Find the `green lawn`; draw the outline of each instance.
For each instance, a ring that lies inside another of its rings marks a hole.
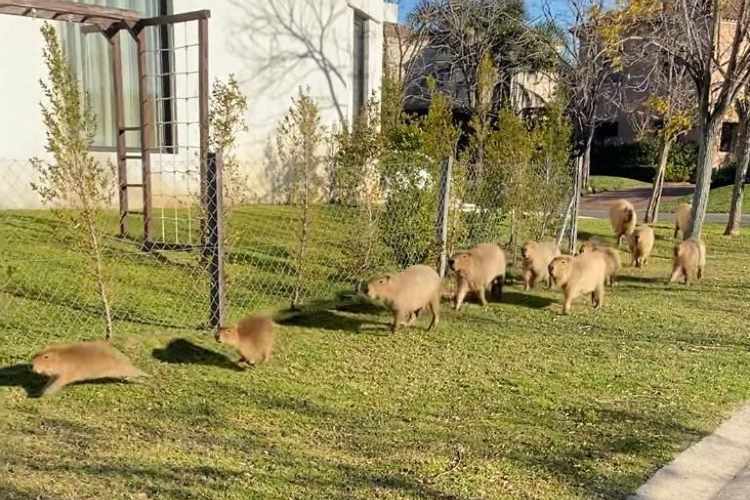
[[[507,286],[504,300],[483,309],[471,303],[458,315],[445,304],[439,330],[425,334],[426,317],[417,328],[387,334],[388,314],[366,306],[313,309],[278,326],[278,346],[271,364],[238,372],[230,362],[238,357],[197,327],[205,314],[206,295],[192,260],[178,254],[155,258],[113,241],[111,251],[123,251],[116,273],[116,344],[153,377],[141,384],[78,384],[49,399],[30,398],[42,383],[25,365],[35,351],[50,342],[91,338],[101,330],[94,300],[83,291],[80,256],[66,251],[54,237],[55,226],[44,213],[0,213],[0,339],[0,498],[178,498],[182,499],[217,498],[619,498],[634,490],[658,467],[713,428],[750,396],[748,319],[749,237],[723,238],[720,225],[706,228],[709,253],[706,280],[689,288],[666,285],[672,243],[669,225],[659,225],[656,253],[645,271],[626,267],[620,282],[598,313],[578,302],[571,317],[560,316],[559,291],[524,293],[518,285]],[[231,256],[230,300],[250,308],[284,306],[288,279],[273,279],[289,263],[281,234],[285,210],[261,206],[247,211],[235,223],[247,250]],[[583,221],[581,230],[612,242],[606,221]],[[332,228],[328,256],[339,252]],[[346,284],[331,283],[330,298]],[[233,319],[243,311],[234,306]]]
[[[630,189],[651,187],[651,184],[636,180],[622,177],[604,176],[591,176],[590,181],[590,186],[593,192],[596,193],[608,191],[618,191]]]
[[[733,186],[726,186],[718,188],[712,189],[710,194],[708,208],[708,213],[728,213],[730,208]],[[692,203],[692,196],[688,196],[670,202],[664,205],[665,210],[672,211],[675,207],[681,203]],[[750,197],[746,193],[743,199],[743,213],[750,211]]]

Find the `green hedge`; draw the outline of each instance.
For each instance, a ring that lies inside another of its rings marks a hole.
[[[617,145],[595,146],[592,150],[592,160],[591,175],[601,175],[623,177],[646,182],[652,182],[656,173],[656,165],[658,161],[658,146],[652,141],[642,141],[637,143]],[[693,179],[697,158],[697,145],[678,143],[671,150],[665,178],[666,182],[685,182]]]

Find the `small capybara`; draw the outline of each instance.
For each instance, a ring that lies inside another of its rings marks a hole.
[[[618,250],[602,244],[594,240],[590,240],[583,243],[579,252],[583,254],[594,252],[601,252],[606,259],[607,269],[606,283],[610,286],[614,286],[616,281],[617,275],[621,267],[621,258]]]
[[[272,320],[264,316],[254,315],[243,318],[233,327],[218,329],[215,337],[218,342],[234,347],[240,352],[239,364],[247,363],[251,365],[262,362],[266,362],[270,360],[272,353],[274,337]]]
[[[428,328],[430,330],[439,324],[439,308],[441,293],[441,280],[437,272],[428,266],[422,265],[414,265],[399,273],[390,273],[375,278],[368,283],[365,292],[370,299],[380,301],[393,312],[393,324],[391,330],[394,334],[401,324],[412,325],[421,309],[428,307],[432,314],[432,320]]]
[[[670,283],[676,282],[682,274],[684,284],[689,285],[691,277],[695,275],[698,280],[702,279],[706,262],[706,249],[703,241],[685,240],[674,247],[673,254],[673,271],[670,279]]]
[[[595,309],[603,305],[605,284],[607,269],[606,259],[601,252],[592,252],[575,256],[560,256],[553,259],[549,266],[549,273],[554,284],[560,287],[564,293],[563,314],[569,314],[572,303],[579,296],[591,293],[593,305]]]
[[[637,214],[632,204],[625,199],[620,199],[613,202],[610,206],[609,213],[610,222],[619,246],[622,244],[623,237],[631,235],[637,223]]]
[[[682,203],[675,209],[674,213],[675,223],[674,238],[680,237],[684,239],[686,233],[692,223],[692,206],[687,203]]]
[[[101,379],[129,379],[148,375],[134,366],[128,358],[106,341],[89,341],[70,344],[62,344],[48,347],[34,356],[32,363],[34,372],[51,378],[42,391],[42,396],[56,393],[66,385],[77,382]]]
[[[629,247],[631,255],[631,265],[640,268],[645,266],[652,251],[655,239],[655,234],[652,228],[644,224],[637,227],[629,237]]]
[[[551,261],[556,257],[561,255],[559,248],[554,241],[537,242],[535,241],[527,241],[523,246],[521,250],[523,262],[523,272],[524,290],[533,289],[537,282],[541,280],[545,280],[549,289],[551,286],[551,282],[548,271],[548,267]]]
[[[496,244],[482,243],[464,252],[459,252],[449,259],[449,266],[456,274],[456,290],[455,310],[459,310],[469,290],[477,295],[482,305],[487,305],[486,291],[496,292],[497,298],[502,298],[502,288],[504,283],[506,270],[506,261],[504,251]]]

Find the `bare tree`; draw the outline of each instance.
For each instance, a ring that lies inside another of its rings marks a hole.
[[[652,15],[641,20],[640,28],[647,50],[666,54],[686,70],[693,83],[698,102],[697,111],[699,146],[696,187],[693,199],[692,224],[687,236],[692,239],[700,238],[707,208],[711,184],[711,176],[716,160],[722,124],[735,101],[750,80],[750,0],[682,0],[678,2],[650,0],[656,7]]]
[[[750,162],[750,93],[747,92],[742,98],[738,98],[735,104],[735,108],[739,121],[740,130],[739,130],[735,156],[736,167],[734,184],[729,215],[729,220],[724,235],[735,235],[739,234],[741,223],[744,191],[744,187]]]

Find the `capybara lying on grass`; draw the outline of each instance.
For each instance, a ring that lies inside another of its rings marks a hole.
[[[521,251],[523,260],[523,272],[524,290],[533,289],[537,282],[542,280],[546,281],[548,288],[552,286],[548,271],[548,267],[553,258],[561,255],[559,248],[554,241],[547,241],[541,242],[531,241],[527,241],[523,246]]]
[[[685,240],[674,247],[673,254],[673,271],[669,283],[676,282],[681,274],[685,284],[688,285],[692,276],[696,276],[698,280],[702,279],[706,262],[706,249],[703,241]]]
[[[692,222],[692,206],[687,203],[682,203],[675,209],[674,213],[675,223],[674,238],[678,238],[678,234],[683,240]]]
[[[62,344],[48,347],[34,356],[32,363],[34,372],[51,378],[42,391],[42,396],[56,393],[65,386],[72,383],[100,379],[126,379],[147,376],[144,372],[133,366],[129,359],[106,341],[90,341],[70,344]]]
[[[610,205],[609,214],[610,222],[619,246],[622,242],[623,238],[632,234],[637,223],[637,214],[632,204],[623,198],[615,201]]]
[[[655,234],[652,228],[644,224],[637,227],[629,237],[629,247],[631,255],[631,265],[640,268],[646,265],[654,246],[655,238]]]
[[[432,313],[432,320],[427,330],[437,327],[439,320],[439,307],[441,292],[441,280],[436,271],[426,265],[414,265],[399,273],[391,273],[380,276],[370,281],[365,292],[370,299],[380,301],[393,312],[393,324],[391,329],[394,334],[402,323],[411,324],[421,309],[429,307]]]
[[[606,283],[610,286],[614,286],[619,271],[621,267],[621,258],[618,250],[602,244],[594,240],[590,240],[583,243],[580,250],[581,255],[593,252],[600,252],[605,258],[607,266],[606,275]]]
[[[579,296],[590,293],[592,294],[592,302],[595,309],[600,307],[603,303],[604,297],[604,291],[607,268],[606,260],[603,254],[599,252],[592,252],[576,256],[560,256],[553,259],[549,266],[549,273],[553,282],[564,291],[563,314],[569,314],[572,303]]]
[[[246,317],[238,322],[236,326],[229,328],[219,328],[216,334],[216,340],[221,343],[232,346],[238,350],[241,356],[238,362],[240,364],[247,363],[251,365],[270,360],[272,353],[274,337],[272,320],[264,316],[255,315]]]
[[[502,298],[502,289],[504,282],[506,270],[506,261],[504,251],[494,244],[485,243],[476,246],[467,251],[457,253],[449,261],[449,266],[456,273],[456,290],[455,310],[459,311],[466,295],[470,291],[477,295],[482,305],[486,305],[486,291],[495,292],[498,298]]]

